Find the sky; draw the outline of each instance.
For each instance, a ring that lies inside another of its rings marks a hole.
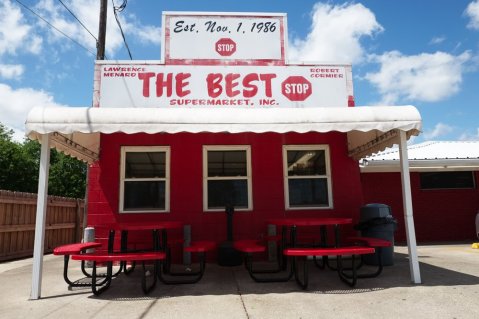
[[[113,5],[118,7],[126,1],[126,6],[118,15],[130,51],[134,60],[161,60],[162,30],[162,11],[257,12],[287,13],[288,29],[288,60],[310,63],[352,63],[355,105],[415,105],[423,118],[423,133],[413,139],[412,143],[434,140],[479,140],[479,0],[370,0],[358,1],[262,0],[161,0],[114,0],[108,2],[106,56],[108,60],[130,60],[113,12]],[[0,122],[15,131],[15,140],[22,141],[24,137],[24,123],[29,110],[35,106],[92,106],[93,76],[99,15],[99,0],[1,0],[0,5]]]

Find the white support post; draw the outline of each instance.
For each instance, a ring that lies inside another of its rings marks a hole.
[[[399,149],[401,173],[402,189],[404,213],[409,259],[411,277],[411,281],[416,284],[420,284],[421,280],[420,271],[417,253],[417,248],[414,223],[413,214],[412,197],[411,193],[410,176],[407,146],[407,137],[405,131],[400,130],[400,138]]]
[[[41,289],[42,277],[43,261],[45,234],[45,227],[47,206],[48,194],[48,184],[50,160],[50,142],[48,134],[43,134],[41,141],[41,149],[39,173],[38,191],[37,200],[36,220],[34,244],[32,279],[31,299],[35,300],[41,298]]]

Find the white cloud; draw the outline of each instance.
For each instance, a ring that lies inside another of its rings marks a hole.
[[[15,134],[14,138],[18,141],[22,141],[24,136],[24,125],[27,115],[31,108],[38,106],[45,106],[49,107],[62,106],[55,102],[52,96],[48,93],[44,91],[40,91],[29,88],[14,89],[8,85],[0,83],[0,114],[2,114],[1,123],[14,130]]]
[[[476,129],[476,134],[471,134],[466,132],[461,134],[459,138],[459,140],[464,141],[479,141],[479,128]]]
[[[23,74],[24,70],[24,66],[22,65],[1,64],[0,65],[0,78],[11,79],[17,79]]]
[[[56,1],[50,0],[41,0],[36,7],[50,23],[73,39],[81,44],[93,52],[96,52],[96,42],[93,36],[97,38],[100,5],[98,0],[75,0],[63,1],[66,5],[78,18],[93,35],[89,34],[66,10],[61,4]],[[155,44],[160,42],[160,36],[159,28],[147,25],[142,25],[133,14],[126,15],[122,14],[128,11],[128,6],[124,12],[118,14],[124,33],[132,37],[127,37],[127,41],[132,41],[137,38],[144,43],[153,43]],[[113,7],[109,1],[107,16],[106,53],[107,57],[111,58],[119,49],[123,47],[123,40],[113,12]],[[69,41],[62,35],[48,26],[44,25],[48,29],[51,41]],[[153,31],[158,31],[158,35],[156,38]],[[68,43],[69,47],[73,44]]]
[[[465,11],[465,13],[470,19],[469,23],[468,23],[467,27],[472,29],[479,30],[479,0],[475,0],[468,5]]]
[[[399,101],[418,101],[433,102],[442,100],[458,92],[462,81],[462,77],[465,67],[465,63],[471,60],[471,54],[467,51],[457,56],[442,52],[437,52],[432,54],[426,53],[408,56],[404,55],[397,51],[393,51],[378,55],[373,55],[369,57],[372,62],[379,63],[380,67],[379,71],[375,72],[367,73],[364,78],[377,88],[382,96],[382,100],[378,104],[393,104]]]
[[[13,5],[11,1],[0,1],[0,56],[7,54],[15,55],[19,49],[21,50],[36,54],[40,53],[42,41],[41,38],[33,34],[31,26],[24,21],[24,17],[19,6]]]
[[[67,35],[93,52],[96,52],[96,44],[95,40],[70,14],[59,2],[51,0],[41,0],[35,7],[39,14],[43,17],[56,28],[60,30]],[[82,0],[78,1],[63,1],[87,28],[96,37],[98,30],[99,6],[99,2],[94,0]],[[60,42],[69,47],[75,45],[63,35],[48,25],[39,21],[39,26],[48,32],[48,39],[50,43],[56,42]]]
[[[141,42],[146,43],[158,44],[158,46],[161,42],[162,34],[161,27],[146,26],[141,28],[140,28],[135,31]]]
[[[383,27],[377,22],[374,14],[370,10],[359,3],[355,4],[348,3],[341,5],[333,5],[325,3],[317,3],[313,9],[311,30],[305,39],[293,39],[290,44],[289,53],[290,61],[338,61],[350,63],[360,63],[365,58],[365,51],[360,42],[361,38],[365,36],[372,36],[379,32],[383,31]]]
[[[30,53],[35,54],[40,54],[41,52],[43,42],[42,38],[41,38],[37,36],[33,36],[29,44],[27,49]]]
[[[442,36],[438,36],[440,37],[434,37],[430,40],[429,44],[434,45],[439,44],[445,41],[446,39],[446,37]]]
[[[426,140],[431,140],[436,138],[442,136],[446,135],[452,132],[455,129],[451,126],[440,122],[435,125],[434,129],[433,129],[429,131],[425,131],[423,134],[423,138]]]

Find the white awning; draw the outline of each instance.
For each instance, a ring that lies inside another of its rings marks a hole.
[[[171,133],[188,132],[192,133],[209,132],[213,133],[222,132],[236,133],[247,132],[261,133],[268,132],[284,133],[289,132],[325,132],[336,131],[348,133],[349,155],[357,159],[364,156],[381,150],[398,142],[398,130],[405,131],[407,136],[418,135],[421,128],[421,116],[414,106],[359,106],[346,108],[284,108],[254,109],[238,108],[234,109],[220,108],[126,108],[36,107],[29,112],[26,122],[26,133],[29,138],[40,140],[41,135],[50,133],[52,146],[63,152],[88,162],[92,162],[98,157],[100,133],[108,134],[118,132],[129,134],[140,133]]]

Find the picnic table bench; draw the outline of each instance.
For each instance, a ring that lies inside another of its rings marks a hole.
[[[312,247],[296,247],[284,249],[283,254],[293,259],[292,266],[294,272],[295,280],[302,289],[307,289],[308,283],[308,264],[305,257],[324,256],[336,256],[337,260],[337,271],[341,280],[351,286],[355,286],[358,278],[357,272],[357,268],[355,265],[355,255],[373,254],[375,251],[374,247],[360,246],[351,246],[347,247],[318,248]],[[348,255],[352,255],[352,268],[344,268],[342,262],[342,257]],[[297,259],[299,256],[305,259],[303,263],[303,279],[300,278]],[[352,274],[345,273],[347,270],[351,270]]]
[[[201,241],[194,241],[188,246],[184,248],[185,252],[193,253],[197,254],[198,258],[199,268],[197,271],[176,271],[172,271],[170,267],[170,262],[167,260],[164,264],[164,268],[166,268],[166,271],[159,271],[158,276],[161,282],[168,285],[173,284],[191,284],[196,283],[201,280],[204,274],[205,269],[206,257],[206,252],[216,249],[216,243],[212,241],[205,240]],[[170,277],[183,278],[181,279],[174,279]]]
[[[77,255],[83,253],[87,250],[102,247],[101,243],[95,242],[86,242],[82,243],[77,243],[64,245],[56,247],[53,252],[54,255],[64,255],[64,265],[63,276],[66,283],[71,287],[79,287],[90,286],[90,283],[76,281],[72,281],[68,276],[68,268],[69,260],[71,255]],[[83,273],[86,277],[91,278],[91,274],[88,273],[85,268],[85,263],[83,260],[81,264],[81,269]]]
[[[93,261],[92,280],[92,291],[95,295],[99,295],[110,287],[113,275],[112,274],[112,268],[113,262],[134,262],[141,261],[143,266],[142,283],[142,288],[144,293],[147,294],[156,286],[157,278],[159,271],[159,262],[166,258],[165,252],[156,251],[152,252],[141,252],[119,253],[90,253],[75,255],[72,256],[72,260]],[[107,262],[107,273],[103,280],[98,283],[97,280],[97,263],[103,263]],[[153,262],[154,268],[153,276],[153,281],[149,286],[147,283],[147,274],[145,264],[148,261]]]
[[[391,247],[392,243],[388,240],[378,238],[366,237],[348,237],[347,240],[348,243],[352,243],[357,245],[361,245],[375,248],[375,250],[377,253],[377,270],[371,273],[366,273],[358,274],[358,278],[371,278],[376,277],[381,273],[383,269],[382,256],[382,249],[386,247]],[[363,265],[362,261],[358,264],[357,269],[358,269]]]
[[[288,281],[293,277],[292,267],[288,272],[287,270],[284,275],[265,276],[261,274],[272,274],[279,273],[286,269],[282,269],[282,264],[279,262],[275,268],[258,270],[253,268],[253,255],[263,253],[266,251],[266,247],[261,240],[247,239],[237,240],[233,242],[233,247],[244,255],[244,263],[247,270],[250,276],[254,281],[259,282],[283,282]],[[278,261],[282,259],[278,257]],[[266,240],[270,240],[269,238]]]

